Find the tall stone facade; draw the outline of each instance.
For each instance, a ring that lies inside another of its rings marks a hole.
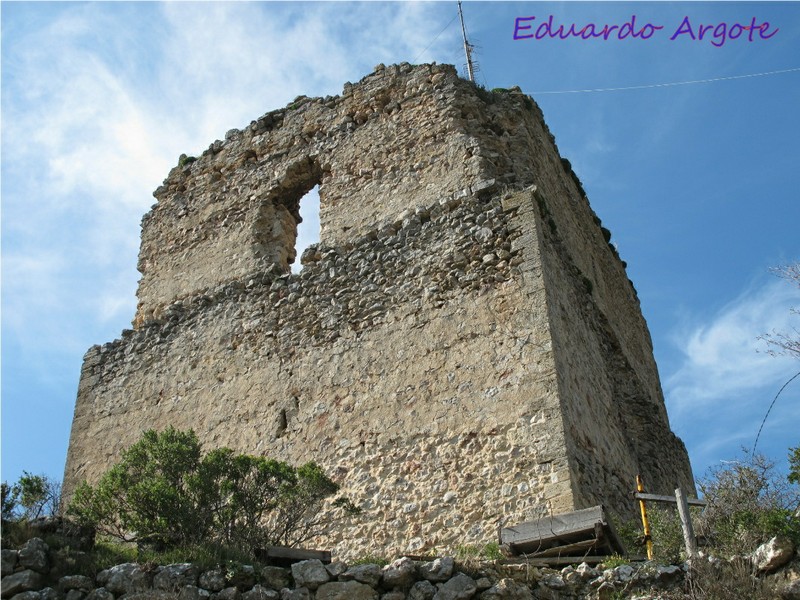
[[[89,349],[84,359],[63,485],[68,496],[80,480],[95,481],[147,428],[193,428],[207,448],[222,446],[299,463],[315,459],[365,512],[336,525],[320,543],[347,554],[414,552],[491,541],[501,525],[601,503],[621,514],[634,513],[630,491],[639,472],[652,491],[668,493],[677,485],[694,488],[686,449],[670,430],[650,340],[635,291],[568,162],[561,159],[537,105],[517,88],[489,93],[460,78],[450,65],[399,65],[377,69],[338,97],[300,98],[215,142],[197,160],[185,159],[155,192],[158,201],[142,221],[139,304],[133,326],[119,340]],[[290,273],[302,196],[319,185],[321,241],[303,253],[300,273]]]

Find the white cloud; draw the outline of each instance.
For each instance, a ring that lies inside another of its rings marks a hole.
[[[363,75],[368,68],[360,64],[368,53],[352,52],[352,46],[378,45],[379,54],[398,55],[434,36],[429,32],[440,24],[425,19],[433,10],[423,5],[348,5],[348,11],[327,3],[300,8],[283,4],[214,3],[193,6],[191,10],[179,2],[146,8],[161,14],[160,35],[139,39],[125,27],[131,12],[114,13],[106,4],[65,11],[43,29],[30,31],[16,39],[17,49],[9,60],[11,85],[4,106],[4,160],[16,176],[17,188],[4,190],[5,225],[52,248],[66,241],[60,231],[81,229],[80,245],[64,255],[67,269],[72,258],[108,267],[134,263],[139,231],[135,224],[153,201],[151,194],[183,152],[198,153],[231,127],[241,127],[267,110],[281,106],[300,93],[339,93],[342,82],[354,73]],[[385,23],[380,35],[358,25],[372,22]],[[99,28],[107,30],[97,45]],[[135,35],[143,34],[143,27],[134,27]]]
[[[43,251],[36,253],[31,253],[24,255],[4,253],[2,259],[2,270],[4,282],[12,281],[15,288],[19,289],[25,298],[24,302],[9,302],[9,296],[4,294],[3,312],[4,324],[13,327],[19,327],[23,325],[26,311],[31,309],[45,311],[50,310],[60,301],[56,292],[58,288],[57,275],[63,267],[64,263],[63,258],[52,252]]]
[[[800,419],[800,382],[796,381],[782,393],[769,416],[765,419],[770,405],[783,384],[800,369],[800,362],[790,357],[775,357],[767,354],[767,344],[758,337],[773,330],[788,331],[799,317],[790,313],[791,307],[800,306],[800,291],[783,281],[774,279],[747,290],[704,322],[686,328],[672,337],[682,356],[679,367],[664,379],[665,395],[673,427],[688,447],[696,475],[700,475],[721,459],[730,459],[740,454],[742,448],[752,449],[762,421],[765,425],[756,449],[784,464],[787,443],[796,442],[797,423]]]
[[[3,317],[3,336],[15,346],[25,359],[34,362],[41,361],[44,368],[55,350],[81,354],[85,349],[81,350],[72,335],[75,322],[69,318],[82,311],[75,290],[77,286],[65,280],[64,274],[67,263],[64,257],[50,248],[24,253],[4,252],[2,259],[3,297],[2,313]]]
[[[153,202],[152,194],[182,153],[197,154],[232,127],[242,127],[267,111],[284,105],[298,95],[340,94],[343,81],[360,79],[377,62],[412,60],[442,28],[436,4],[293,4],[289,3],[123,4],[90,3],[83,5],[59,5],[48,11],[31,6],[38,18],[17,20],[12,39],[4,40],[3,141],[4,324],[35,362],[39,345],[58,339],[63,350],[85,349],[81,340],[116,323],[126,328],[135,308],[136,264],[141,216]],[[318,208],[307,200],[303,207],[307,222],[298,244],[310,243],[306,229],[318,227]],[[445,32],[427,53],[431,55],[455,32]]]
[[[744,293],[713,316],[709,322],[697,325],[676,336],[675,341],[683,355],[682,365],[666,379],[665,388],[672,405],[680,412],[690,411],[696,414],[723,406],[729,411],[739,403],[749,402],[753,391],[776,384],[798,369],[797,361],[788,357],[773,357],[766,353],[766,344],[757,338],[768,331],[789,331],[797,317],[790,313],[791,307],[800,305],[800,292],[785,282],[776,280]]]

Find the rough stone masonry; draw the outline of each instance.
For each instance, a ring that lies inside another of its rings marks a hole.
[[[65,496],[83,479],[94,482],[146,428],[193,428],[208,449],[223,446],[298,463],[315,459],[365,511],[335,526],[318,543],[345,557],[367,552],[389,555],[492,541],[500,525],[603,503],[618,514],[632,515],[634,478],[640,472],[651,492],[669,493],[678,485],[694,489],[686,448],[670,430],[648,331],[634,288],[568,162],[561,158],[537,105],[517,88],[487,92],[460,78],[451,65],[379,66],[357,84],[346,83],[341,97],[299,98],[214,142],[200,157],[183,159],[154,194],[158,201],[143,219],[137,313],[133,328],[111,343],[92,347],[84,358],[65,473]],[[302,254],[302,271],[292,275],[300,199],[319,185],[321,240]]]

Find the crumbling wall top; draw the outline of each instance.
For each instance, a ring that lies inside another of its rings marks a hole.
[[[517,179],[512,158],[490,138],[516,135],[514,126],[499,125],[487,106],[498,101],[506,113],[525,108],[521,92],[500,99],[459,78],[452,65],[381,65],[356,84],[345,84],[342,96],[316,98],[300,96],[284,108],[270,111],[241,130],[231,130],[198,157],[184,157],[154,194],[159,201],[142,221],[142,242],[138,266],[141,276],[136,324],[147,322],[172,301],[229,281],[240,279],[275,265],[286,272],[296,258],[295,243],[301,197],[319,185],[321,242],[327,245],[347,244],[383,222],[392,222],[407,212],[445,198]],[[538,111],[529,99],[526,109]]]

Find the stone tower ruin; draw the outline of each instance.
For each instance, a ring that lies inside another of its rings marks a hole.
[[[487,92],[460,78],[451,65],[380,66],[357,84],[345,84],[341,97],[300,98],[213,143],[200,157],[183,159],[154,194],[158,201],[143,219],[137,313],[133,328],[111,343],[92,347],[84,358],[65,473],[65,496],[82,480],[95,481],[146,428],[193,428],[207,449],[223,446],[298,463],[317,460],[365,512],[336,527],[321,543],[340,554],[420,552],[494,540],[498,526],[600,504],[629,516],[635,475],[641,473],[651,492],[669,493],[678,485],[694,489],[685,446],[670,430],[649,335],[634,288],[568,162],[561,158],[537,105],[517,88]],[[302,271],[292,275],[300,199],[319,185],[321,233],[319,244],[302,253]]]

